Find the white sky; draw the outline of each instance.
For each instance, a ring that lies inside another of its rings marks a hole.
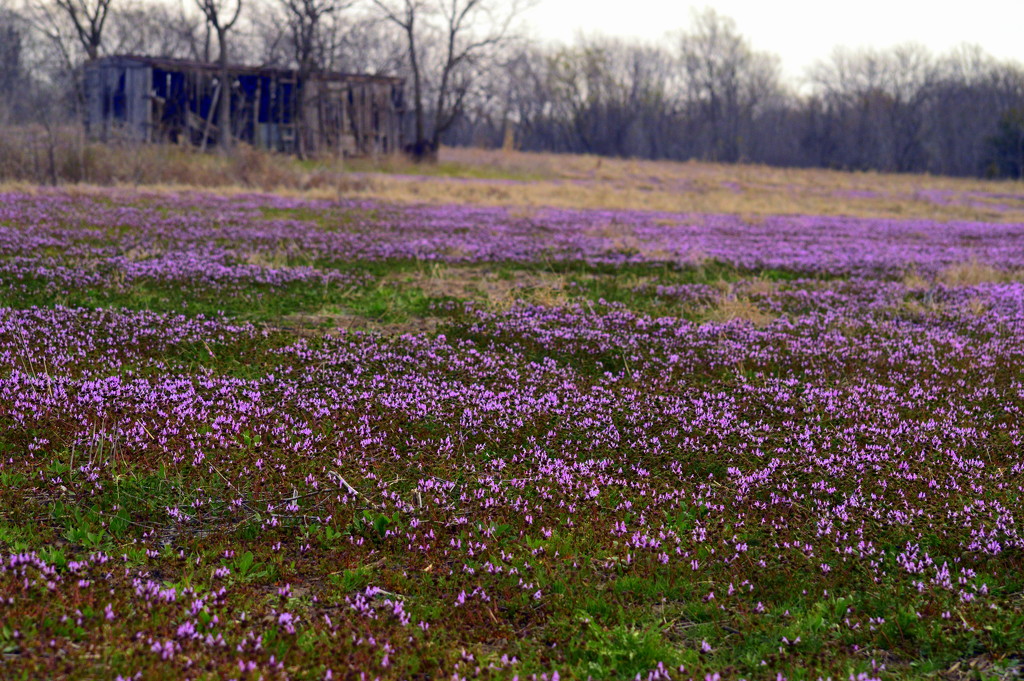
[[[907,42],[918,42],[938,54],[964,43],[978,44],[993,57],[1024,62],[1024,0],[974,0],[970,2],[903,0],[730,0],[688,2],[684,0],[534,0],[536,4],[522,15],[529,32],[537,38],[570,43],[578,33],[638,38],[654,42],[664,39],[665,32],[688,27],[693,11],[709,7],[734,20],[740,33],[749,39],[755,49],[775,53],[781,58],[784,75],[796,84],[816,60],[828,57],[835,46],[884,48]]]

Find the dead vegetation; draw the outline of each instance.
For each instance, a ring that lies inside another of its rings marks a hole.
[[[436,331],[441,320],[434,317],[414,317],[399,321],[381,321],[368,318],[364,316],[336,311],[325,310],[314,313],[299,313],[287,315],[273,328],[290,332],[303,337],[316,338],[327,336],[334,336],[342,332],[370,332],[388,336],[400,336],[406,334],[430,334]]]
[[[680,260],[676,253],[665,249],[651,248],[649,244],[637,236],[630,226],[613,221],[593,225],[584,231],[590,236],[605,239],[608,243],[608,250],[626,255],[642,255],[645,260],[666,262]],[[688,262],[699,262],[703,257],[693,261],[692,257],[683,261]]]
[[[1000,269],[974,259],[969,261],[950,265],[940,270],[936,275],[929,277],[915,271],[907,272],[900,281],[908,290],[918,292],[927,290],[938,283],[950,287],[966,287],[989,283],[1005,283],[1024,280],[1024,270],[1016,270]]]
[[[901,282],[904,287],[912,291],[922,291],[930,288],[931,284],[927,279],[923,277],[915,271],[905,274]]]
[[[385,282],[417,287],[426,295],[433,298],[454,298],[462,300],[472,300],[477,307],[497,311],[507,310],[518,302],[549,306],[566,305],[569,301],[569,281],[565,276],[546,272],[497,270],[481,266],[452,266],[436,263],[421,271],[389,275]]]
[[[303,192],[364,193],[372,189],[372,178],[347,172],[341,160],[332,158],[317,164],[305,164],[291,157],[258,150],[243,144],[236,145],[230,154],[205,154],[189,146],[169,145],[141,145],[127,142],[103,144],[86,140],[82,132],[76,128],[46,128],[42,126],[0,127],[0,182],[39,185],[89,184],[104,186],[116,185],[181,188],[230,189],[298,190]]]
[[[776,317],[765,312],[747,297],[730,296],[723,299],[716,304],[707,308],[701,316],[703,321],[708,322],[724,323],[739,320],[749,322],[758,327],[764,327],[771,323]]]
[[[645,161],[498,150],[442,148],[438,165],[416,164],[400,156],[351,160],[332,155],[304,161],[239,145],[231,155],[208,155],[183,146],[89,143],[76,128],[55,129],[33,126],[0,128],[0,183],[137,185],[214,189],[221,191],[259,189],[300,193],[312,197],[356,196],[405,203],[503,205],[528,218],[542,208],[649,210],[670,212],[739,214],[752,224],[767,216],[800,214],[1002,222],[1024,222],[1024,190],[1016,183],[911,175],[893,175],[691,162]]]
[[[944,269],[938,276],[938,281],[948,286],[973,286],[984,283],[1003,283],[1021,280],[1024,276],[1024,272],[999,269],[975,260],[967,262],[955,264]]]
[[[998,681],[1023,678],[1021,658],[1013,658],[999,659],[989,655],[981,655],[960,660],[939,674],[939,678],[945,681],[969,681],[977,679],[988,679],[992,681]]]

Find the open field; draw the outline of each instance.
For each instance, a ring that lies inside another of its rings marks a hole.
[[[1024,184],[1014,181],[983,181],[975,179],[718,164],[695,162],[681,163],[443,147],[438,165],[417,165],[402,157],[344,160],[331,157],[302,161],[241,146],[232,156],[207,155],[187,147],[144,145],[106,146],[82,140],[80,131],[63,130],[51,137],[41,129],[0,128],[0,183],[19,181],[200,189],[232,192],[258,190],[315,198],[359,197],[409,204],[449,204],[544,208],[578,208],[770,215],[815,215],[999,222],[1024,222]]]
[[[794,169],[692,162],[679,163],[456,148],[442,150],[442,163],[423,177],[422,170],[393,163],[368,167],[367,184],[358,188],[363,195],[402,202],[475,203],[490,205],[647,210],[755,215],[818,215],[948,220],[1024,221],[1024,189],[1019,182],[987,182],[976,180],[873,173],[855,173],[810,169]]]
[[[0,676],[4,679],[711,679],[1019,678],[1024,661],[1024,540],[1018,519],[1024,476],[1024,194],[1016,185],[830,173],[549,158],[451,151],[428,178],[415,169],[366,167],[338,182],[281,191],[9,186],[0,195]]]

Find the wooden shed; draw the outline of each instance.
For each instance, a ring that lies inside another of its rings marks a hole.
[[[219,144],[223,137],[217,127],[217,108],[227,101],[231,107],[232,137],[260,148],[283,152],[328,153],[359,156],[394,153],[402,149],[403,79],[394,77],[336,73],[316,73],[302,79],[296,71],[287,69],[229,66],[226,96],[217,64],[174,59],[124,55],[96,59],[85,66],[86,126],[91,138],[106,141],[122,139],[144,142],[190,143],[205,148]]]

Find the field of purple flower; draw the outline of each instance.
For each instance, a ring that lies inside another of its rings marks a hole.
[[[1024,537],[1017,521],[1024,475],[1024,225],[804,216],[750,218],[636,211],[528,210],[119,190],[38,191],[0,196],[0,679],[731,679],[1017,678],[1024,665]]]

